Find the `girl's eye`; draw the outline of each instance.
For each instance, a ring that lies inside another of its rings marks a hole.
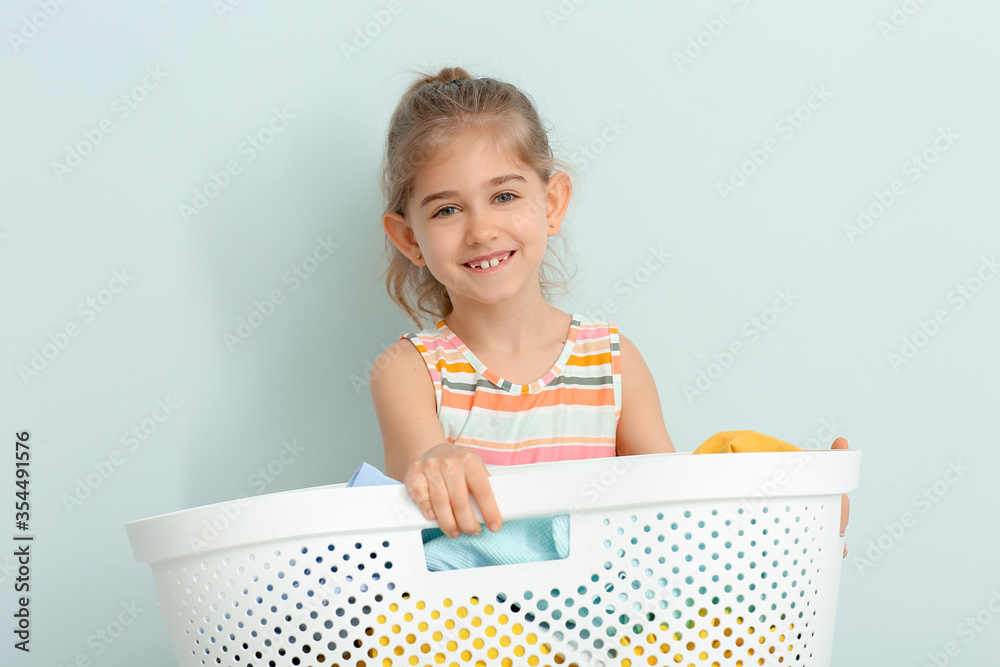
[[[505,204],[510,203],[519,198],[517,195],[511,192],[501,192],[494,199],[494,201],[506,196],[510,197],[499,202]],[[452,206],[447,206],[436,212],[433,217],[449,217],[454,214],[448,214],[442,215],[443,212],[457,207]]]

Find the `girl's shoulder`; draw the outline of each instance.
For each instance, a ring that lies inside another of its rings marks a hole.
[[[619,334],[617,322],[611,320],[601,319],[580,314],[574,314],[573,318],[579,332],[585,332],[589,335],[611,336],[616,343]]]
[[[452,363],[461,362],[464,358],[458,343],[444,324],[443,319],[438,322],[418,330],[401,334],[393,347],[404,347],[416,350],[428,365],[435,365],[441,361]]]
[[[437,323],[430,325],[418,330],[413,330],[401,334],[397,340],[397,344],[410,344],[418,346],[422,343],[428,343],[437,340],[447,340],[447,335],[439,328],[438,324],[443,322],[443,319]],[[406,343],[407,339],[411,343]]]

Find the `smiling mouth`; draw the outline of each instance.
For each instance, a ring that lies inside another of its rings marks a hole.
[[[488,273],[496,270],[513,256],[516,251],[510,251],[505,257],[498,257],[491,260],[483,260],[474,264],[468,263],[462,265],[478,273]]]

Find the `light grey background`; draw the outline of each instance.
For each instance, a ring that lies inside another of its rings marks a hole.
[[[998,402],[1000,283],[988,268],[1000,249],[996,212],[998,7],[994,2],[722,2],[703,3],[407,2],[308,2],[71,3],[7,1],[0,12],[0,189],[0,431],[7,488],[1,539],[12,545],[14,432],[31,431],[33,651],[27,656],[12,649],[13,547],[0,548],[5,665],[173,665],[148,566],[132,561],[124,522],[244,495],[343,482],[363,459],[382,467],[381,444],[365,378],[373,358],[412,326],[388,299],[378,277],[383,241],[376,176],[388,117],[411,78],[406,68],[456,66],[509,81],[528,93],[551,128],[554,148],[580,171],[565,231],[578,274],[571,293],[555,304],[571,312],[607,314],[638,346],[656,379],[667,427],[679,451],[691,451],[716,430],[755,429],[806,447],[828,447],[837,434],[864,452],[862,486],[853,494],[834,665],[938,664],[992,665],[1000,632],[997,551],[995,418]],[[224,336],[277,288],[285,299],[250,337],[230,350]],[[231,160],[241,169],[207,206],[186,222],[180,209]],[[337,246],[297,288],[285,276],[315,251],[319,238]],[[72,171],[54,167],[103,123],[114,127]],[[143,610],[111,646],[94,638],[132,602]],[[243,142],[267,128],[278,111],[287,117],[253,161]],[[66,501],[114,456],[120,465],[81,501]],[[856,228],[859,210],[890,201],[868,229]],[[726,368],[710,366],[736,341],[745,351]],[[645,271],[652,248],[671,254],[662,269]],[[793,303],[775,319],[768,309],[783,290]],[[752,175],[726,195],[719,190],[741,168]],[[367,27],[374,36],[354,54],[344,51]],[[79,332],[57,350],[58,333],[75,324]],[[46,349],[50,357],[36,374],[24,372]],[[123,433],[145,426],[144,441],[122,440]],[[373,12],[392,20],[373,29]]]

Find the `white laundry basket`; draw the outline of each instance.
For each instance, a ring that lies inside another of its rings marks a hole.
[[[568,514],[570,551],[566,559],[435,572],[427,570],[420,530],[437,526],[423,518],[402,485],[348,488],[339,484],[241,499],[132,522],[126,526],[136,560],[151,563],[164,620],[180,667],[212,665],[267,667],[305,666],[512,665],[829,666],[844,544],[839,532],[842,494],[857,489],[862,452],[829,450],[727,454],[660,454],[490,468],[492,485],[505,520]]]

